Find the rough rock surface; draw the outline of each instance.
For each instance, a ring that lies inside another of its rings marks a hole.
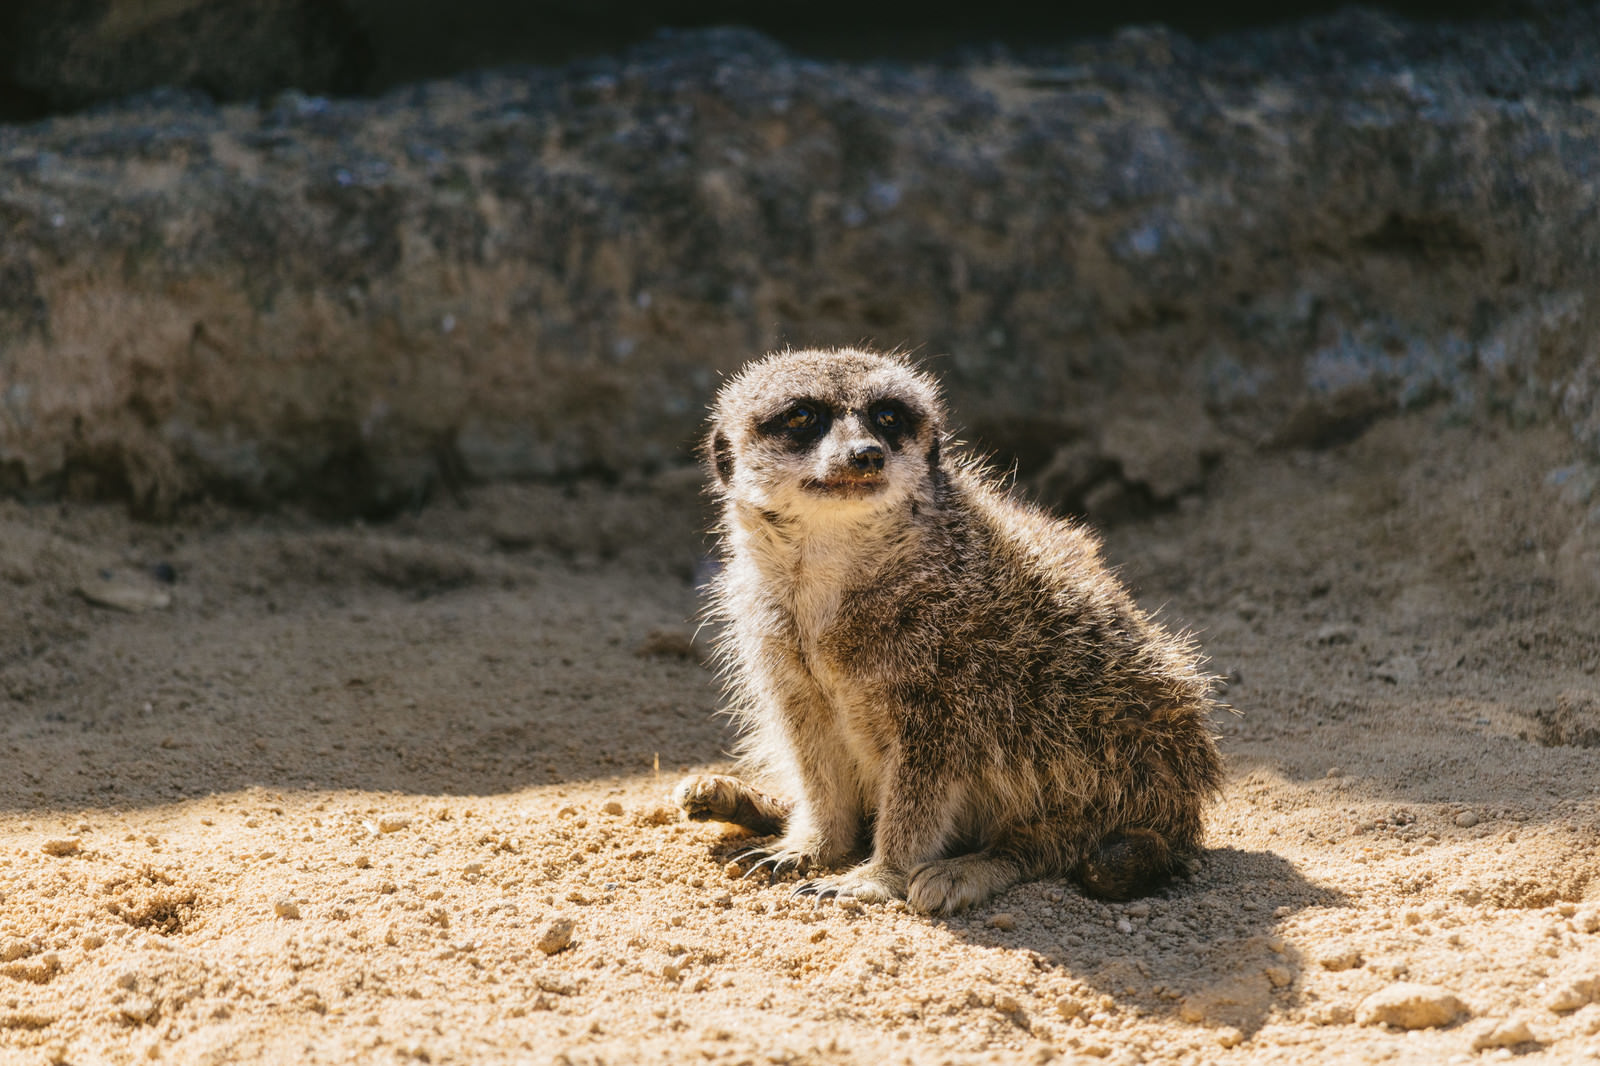
[[[1198,46],[1161,30],[1131,30],[1024,63],[1000,53],[948,66],[845,65],[800,60],[753,33],[709,32],[664,39],[615,60],[459,77],[360,101],[286,93],[253,107],[169,91],[77,116],[0,129],[0,490],[29,497],[122,495],[149,513],[204,492],[252,502],[295,496],[338,512],[383,513],[469,479],[628,477],[682,463],[718,374],[772,345],[874,341],[924,352],[946,379],[973,437],[1036,474],[1067,450],[1062,502],[1183,492],[1197,474],[1140,485],[1141,426],[1178,408],[1221,444],[1321,444],[1346,437],[1384,412],[1437,400],[1526,422],[1557,418],[1600,456],[1600,345],[1595,344],[1600,142],[1595,11],[1578,9],[1543,20],[1422,28],[1359,12]]]

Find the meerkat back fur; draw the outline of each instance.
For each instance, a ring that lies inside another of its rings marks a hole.
[[[1157,888],[1199,850],[1203,810],[1224,776],[1209,721],[1211,683],[1189,641],[1147,618],[1102,561],[1092,533],[1013,498],[977,461],[949,452],[941,393],[933,380],[900,357],[849,349],[776,353],[749,364],[719,390],[706,449],[713,491],[721,505],[722,568],[713,583],[711,614],[721,625],[719,651],[746,763],[773,794],[728,776],[703,775],[680,782],[675,796],[691,818],[729,821],[779,837],[750,856],[771,872],[852,867],[801,886],[802,893],[877,901],[900,897],[922,911],[952,913],[1024,879],[1071,876],[1091,895],[1122,900]]]

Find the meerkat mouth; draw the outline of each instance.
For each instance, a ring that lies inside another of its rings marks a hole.
[[[859,476],[842,475],[823,479],[809,478],[802,483],[806,491],[813,494],[845,499],[857,499],[875,495],[883,491],[887,486],[887,480],[880,476]]]

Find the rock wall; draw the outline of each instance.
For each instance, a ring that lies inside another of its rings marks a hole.
[[[948,66],[802,61],[757,34],[722,30],[664,37],[614,60],[486,73],[409,86],[372,101],[284,93],[256,106],[170,90],[38,124],[0,126],[0,491],[27,496],[119,494],[150,514],[201,493],[260,503],[291,496],[344,513],[381,514],[462,478],[635,478],[685,463],[718,375],[772,346],[868,342],[916,350],[944,377],[968,437],[1012,457],[1056,499],[1075,506],[1113,478],[1159,500],[1186,490],[1211,452],[1234,446],[1316,445],[1346,437],[1388,410],[1441,401],[1466,417],[1563,420],[1589,455],[1600,457],[1600,189],[1600,8],[1509,22],[1427,27],[1358,12],[1200,45],[1160,30],[1132,30],[1024,62],[1001,52]]]

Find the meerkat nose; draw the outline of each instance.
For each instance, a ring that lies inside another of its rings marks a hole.
[[[882,471],[884,464],[884,453],[882,448],[876,445],[866,445],[854,449],[849,460],[852,467],[858,471],[865,473]]]

